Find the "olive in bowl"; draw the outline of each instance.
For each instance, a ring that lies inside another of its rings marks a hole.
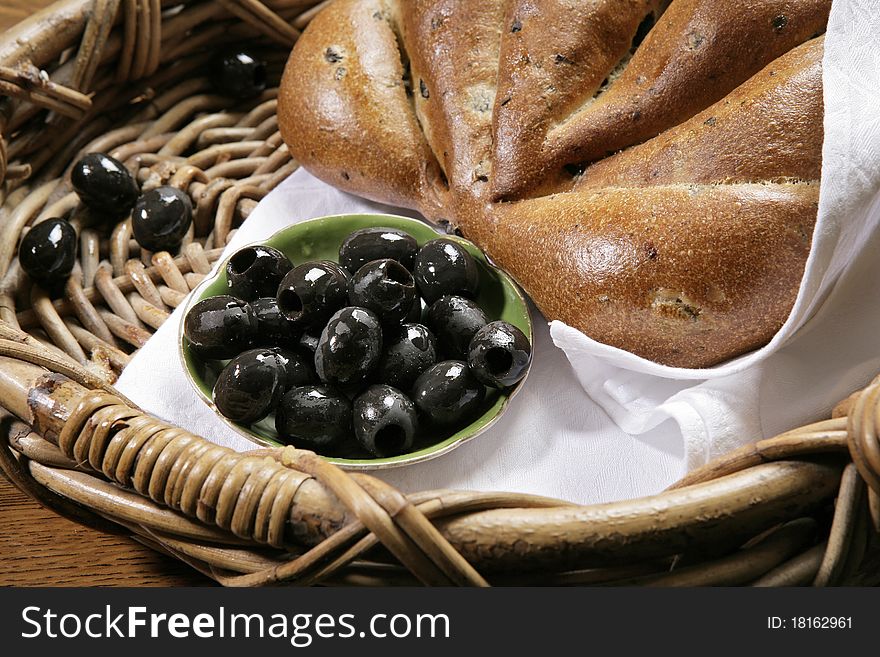
[[[381,324],[376,314],[366,308],[346,307],[334,314],[322,332],[315,353],[315,366],[318,377],[324,382],[341,386],[351,386],[365,381],[377,366],[382,353],[382,344],[383,336]]]
[[[246,50],[237,50],[221,54],[212,62],[211,73],[211,80],[217,92],[228,97],[242,99],[248,98],[258,95],[266,88],[268,79],[266,63],[260,59],[253,53]]]
[[[348,274],[337,264],[331,261],[324,260],[304,263],[295,267],[284,276],[277,291],[278,307],[293,323],[302,328],[313,326],[327,321],[331,315],[348,304]]]
[[[276,297],[280,285],[284,277],[293,267],[291,261],[278,249],[262,245],[253,245],[238,250],[228,260],[226,266],[226,275],[229,294],[248,301],[263,297]]]
[[[531,359],[531,345],[528,339],[520,329],[505,321],[493,321],[478,330],[471,341],[468,353],[468,364],[475,377],[487,386],[502,389],[516,384],[526,375]]]
[[[399,390],[387,385],[372,385],[353,401],[353,428],[356,439],[367,452],[378,457],[388,457],[407,452],[412,446],[418,425],[417,414],[413,402]]]
[[[213,389],[214,404],[223,416],[233,421],[248,424],[256,422],[267,416],[277,405],[285,389],[287,373],[277,353],[266,349],[247,350],[233,358],[221,372]]]
[[[420,375],[437,362],[436,343],[434,336],[428,328],[418,323],[407,323],[390,333],[385,345],[383,353],[378,365],[375,378],[380,382],[404,390],[409,390]]]
[[[412,271],[419,247],[416,239],[404,231],[385,227],[371,227],[352,232],[343,242],[339,250],[339,263],[353,274],[369,262],[376,260],[391,259],[400,263],[408,270]]]
[[[414,403],[420,414],[435,425],[444,426],[454,426],[470,420],[480,409],[486,393],[486,388],[470,371],[466,362],[455,360],[439,362],[427,370],[418,378],[414,386],[412,395]]]
[[[412,275],[403,265],[393,259],[383,259],[369,262],[361,267],[351,278],[349,284],[349,301],[352,305],[366,308],[375,312],[384,324],[399,324],[412,310],[417,299],[415,284]]]
[[[244,301],[228,295],[219,295],[204,299],[196,304],[187,312],[184,322],[184,334],[192,350],[201,357],[207,359],[231,359],[252,346],[257,336],[258,326],[257,317],[250,305]]]
[[[307,385],[293,388],[283,395],[276,411],[275,426],[280,439],[297,447],[321,452],[332,451],[351,435],[352,425],[352,405],[349,398],[331,386],[323,385]]]
[[[419,251],[416,257],[413,274],[420,293],[429,305],[443,296],[452,295],[474,297],[479,290],[480,280],[479,268],[473,256],[457,241],[446,238],[439,238],[428,241]]]
[[[472,300],[459,296],[444,296],[431,305],[427,312],[427,323],[434,333],[437,339],[440,352],[447,357],[466,359],[471,341],[476,333],[488,323],[488,319],[484,311]]]

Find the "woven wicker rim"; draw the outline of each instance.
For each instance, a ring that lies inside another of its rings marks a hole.
[[[296,169],[276,130],[274,90],[238,106],[211,93],[204,72],[213,43],[240,41],[260,48],[276,81],[292,43],[323,4],[308,0],[141,0],[63,0],[0,37],[0,179],[0,402],[7,416],[0,448],[0,464],[13,482],[45,506],[79,522],[131,537],[176,557],[226,585],[343,583],[357,585],[422,583],[432,585],[540,584],[763,585],[864,583],[877,580],[876,551],[880,522],[880,380],[840,403],[833,417],[738,450],[696,471],[664,493],[649,498],[589,506],[519,494],[428,491],[407,496],[369,475],[346,473],[307,452],[287,448],[239,455],[144,413],[117,393],[111,384],[138,348],[207,274],[233,230],[264,195]],[[64,174],[79,151],[109,151],[130,166],[145,189],[169,183],[189,192],[196,208],[194,229],[178,254],[142,252],[131,239],[127,223],[101,226],[79,205]],[[21,235],[41,220],[66,213],[80,232],[79,261],[62,298],[54,299],[26,279],[14,254]]]

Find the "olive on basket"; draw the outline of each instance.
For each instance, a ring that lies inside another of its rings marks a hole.
[[[70,275],[75,264],[77,247],[77,236],[74,227],[63,219],[53,218],[43,221],[30,229],[23,237],[19,246],[19,262],[22,268],[33,281],[47,288],[53,288],[64,283]]]
[[[307,240],[296,245],[296,261],[311,253],[316,259],[295,264],[286,249],[257,244],[238,249],[230,258],[210,288],[227,292],[196,302],[185,316],[184,334],[192,356],[205,362],[205,372],[214,372],[213,403],[220,415],[262,437],[361,467],[382,459],[402,463],[441,451],[428,449],[454,436],[488,410],[503,408],[497,401],[525,377],[532,355],[527,335],[511,323],[488,316],[480,302],[490,295],[480,290],[479,261],[458,241],[443,238],[429,239],[420,249],[415,237],[393,227],[358,229],[329,247],[339,253],[339,263],[318,257],[328,252],[327,245],[314,246]]]
[[[222,54],[212,62],[211,80],[218,93],[232,98],[243,99],[249,98],[259,94],[266,88],[268,79],[266,64],[251,52],[244,50],[240,50]]]
[[[114,158],[103,153],[89,153],[76,162],[71,171],[71,185],[85,205],[101,214],[116,218],[125,216],[133,207],[139,196],[139,188],[133,176],[123,164]]]
[[[193,207],[189,195],[173,186],[162,186],[147,192],[138,198],[132,211],[131,222],[133,236],[140,246],[150,251],[177,251],[192,223]]]

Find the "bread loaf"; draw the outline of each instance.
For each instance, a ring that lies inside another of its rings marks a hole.
[[[765,344],[787,318],[802,276],[817,213],[822,141],[822,36],[831,0],[594,0],[575,3],[561,0],[337,0],[315,18],[293,50],[282,81],[278,109],[281,132],[294,157],[316,176],[349,192],[418,210],[433,221],[448,220],[518,280],[548,319],[560,319],[598,340],[662,363],[687,367],[706,367]]]

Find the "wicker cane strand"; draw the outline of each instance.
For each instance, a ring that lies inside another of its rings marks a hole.
[[[277,130],[275,86],[245,102],[218,96],[209,81],[208,67],[217,43],[246,45],[267,62],[270,81],[277,84],[290,47],[327,0],[62,0],[0,36],[0,416],[0,465],[15,485],[61,515],[104,531],[124,534],[180,560],[225,585],[412,584],[484,586],[488,584],[823,585],[877,582],[880,516],[880,379],[841,403],[832,418],[764,440],[715,460],[655,497],[585,507],[530,495],[440,490],[404,495],[376,478],[343,472],[311,453],[290,448],[240,454],[153,417],[123,397],[112,385],[137,351],[204,278],[237,228],[263,197],[297,168]],[[80,154],[105,151],[125,163],[144,190],[171,184],[193,200],[194,223],[179,252],[148,253],[133,240],[128,219],[109,226],[82,206],[69,181],[69,170]],[[67,217],[79,234],[78,261],[62,295],[55,297],[31,283],[15,257],[20,238],[35,225],[52,217]]]

